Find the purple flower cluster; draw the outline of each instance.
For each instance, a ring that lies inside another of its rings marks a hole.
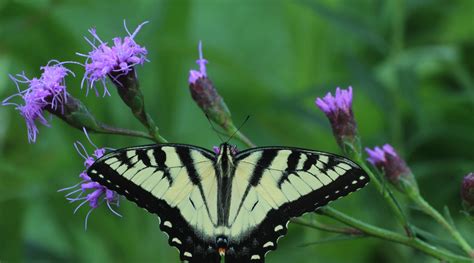
[[[29,142],[35,142],[39,131],[36,125],[36,121],[46,126],[49,126],[48,122],[44,115],[44,110],[49,109],[56,110],[64,105],[67,99],[67,93],[64,79],[69,74],[74,75],[71,71],[64,67],[63,64],[56,61],[50,61],[47,65],[40,68],[43,72],[39,78],[28,79],[24,73],[16,75],[16,77],[10,75],[10,77],[15,83],[17,87],[18,93],[6,98],[1,105],[14,105],[16,108],[24,118],[26,122],[28,133],[28,138]],[[24,104],[19,104],[9,101],[13,98],[19,96],[24,100]],[[28,88],[22,91],[19,87],[19,84],[27,84]]]
[[[107,42],[103,42],[99,37],[94,28],[90,29],[89,32],[93,37],[93,38],[99,42],[98,46],[92,41],[87,38],[84,39],[93,47],[93,50],[86,55],[77,53],[87,58],[85,64],[85,70],[86,70],[81,86],[87,79],[87,90],[94,88],[98,96],[98,92],[94,86],[95,82],[100,81],[102,82],[104,89],[104,95],[110,95],[106,87],[105,82],[108,76],[114,79],[132,72],[134,66],[148,61],[146,57],[147,53],[146,48],[137,44],[134,39],[143,25],[147,24],[149,22],[144,22],[137,27],[135,31],[131,34],[128,30],[124,20],[124,26],[128,36],[123,38],[117,37],[113,39],[113,46],[109,46]]]
[[[207,60],[203,58],[202,48],[202,44],[200,40],[199,45],[199,59],[195,61],[199,66],[199,71],[195,70],[190,70],[188,82],[190,83],[188,84],[195,84],[198,79],[201,78],[207,77],[206,66],[206,65],[208,62]]]
[[[345,140],[353,143],[354,139],[357,134],[357,128],[352,109],[352,87],[350,87],[346,90],[340,89],[339,86],[336,90],[334,97],[331,93],[327,93],[327,95],[322,98],[316,98],[315,104],[325,113],[329,120],[331,124],[333,132],[340,146],[344,145]]]
[[[82,180],[80,183],[68,188],[61,189],[58,191],[73,190],[66,195],[66,197],[71,203],[79,201],[83,201],[75,208],[74,213],[76,213],[84,204],[89,203],[90,209],[85,220],[85,226],[87,229],[87,221],[90,214],[94,209],[98,208],[101,203],[105,202],[110,210],[116,215],[122,217],[112,207],[111,205],[119,206],[119,197],[117,193],[111,190],[110,190],[96,182],[92,181],[85,171],[98,159],[102,157],[106,152],[106,148],[99,148],[95,145],[93,143],[88,136],[85,130],[84,131],[88,140],[95,148],[92,156],[88,154],[83,144],[78,141],[74,143],[76,150],[84,160],[85,170],[82,171],[79,176]],[[74,197],[69,197],[74,194],[78,194]]]
[[[383,147],[378,147],[378,146],[373,149],[366,148],[366,152],[369,154],[367,159],[371,164],[380,169],[384,171],[385,175],[389,181],[395,184],[399,182],[401,177],[406,176],[411,176],[411,172],[404,160],[400,158],[392,146],[386,143]]]
[[[340,89],[338,86],[336,89],[335,96],[328,92],[326,96],[322,98],[317,98],[315,104],[327,115],[335,115],[335,117],[342,114],[350,114],[352,111],[352,98],[353,96],[352,91],[352,87],[348,86],[350,87],[346,90]]]

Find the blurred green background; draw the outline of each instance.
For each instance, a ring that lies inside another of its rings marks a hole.
[[[103,40],[126,35],[121,22],[126,19],[131,30],[142,21],[150,20],[135,40],[149,49],[150,62],[137,69],[148,108],[168,141],[211,147],[220,142],[206,119],[190,97],[187,84],[188,70],[196,67],[198,41],[203,40],[204,54],[209,61],[208,73],[231,110],[236,124],[251,115],[243,130],[257,145],[289,145],[338,152],[328,121],[314,105],[314,99],[340,87],[354,86],[354,110],[364,145],[369,147],[391,142],[407,161],[416,175],[423,195],[440,211],[447,204],[461,232],[474,245],[473,228],[461,214],[459,187],[463,176],[474,169],[474,84],[474,0],[443,1],[439,0],[387,1],[376,0],[332,1],[156,1],[146,0],[126,1],[0,0],[0,99],[13,94],[16,88],[6,74],[25,72],[29,77],[40,76],[39,68],[51,59],[84,61],[75,52],[87,53],[91,47],[82,39],[93,25]],[[157,218],[125,200],[120,208],[123,218],[115,217],[103,206],[90,215],[88,230],[84,231],[84,218],[89,208],[85,206],[73,215],[76,204],[69,204],[57,190],[77,183],[84,162],[72,147],[75,140],[87,141],[83,134],[52,117],[51,128],[41,127],[37,144],[28,144],[24,121],[12,107],[0,107],[0,262],[44,261],[99,262],[178,262],[178,251],[168,246],[165,235],[159,231]],[[372,238],[333,242],[307,246],[305,244],[325,239],[334,235],[293,225],[287,236],[280,241],[278,250],[267,255],[269,262],[438,262],[415,250]],[[120,127],[143,129],[120,100],[115,91],[108,98],[86,97],[80,86],[83,71],[80,66],[71,65],[78,77],[66,79],[69,92],[82,99],[99,119]],[[401,231],[391,213],[371,185],[347,198],[335,202],[334,206],[353,216],[380,226]],[[104,135],[92,135],[97,145],[117,148],[148,143],[146,140]],[[407,209],[410,218],[417,226],[447,239],[446,233],[425,216],[413,209]]]

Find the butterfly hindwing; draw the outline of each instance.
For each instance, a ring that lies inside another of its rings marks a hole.
[[[88,173],[91,179],[124,196],[139,206],[160,217],[160,229],[168,234],[169,244],[178,248],[181,259],[191,262],[219,262],[219,257],[213,244],[213,230],[216,226],[217,220],[216,202],[217,198],[217,183],[214,165],[214,154],[207,150],[189,145],[169,144],[167,145],[154,145],[128,148],[115,151],[108,154],[98,160],[89,168]]]
[[[369,179],[364,171],[354,163],[346,158],[332,154],[296,148],[265,147],[251,149],[238,153],[235,158],[236,164],[232,185],[232,200],[229,212],[229,220],[233,252],[227,254],[226,262],[263,262],[265,255],[268,251],[276,249],[278,238],[286,234],[288,221],[307,212],[315,211],[317,208],[357,190],[367,184]]]

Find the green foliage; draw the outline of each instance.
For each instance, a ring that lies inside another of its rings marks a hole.
[[[235,124],[252,115],[242,131],[258,145],[289,145],[335,152],[339,151],[326,118],[314,105],[314,99],[340,86],[352,85],[355,93],[354,110],[363,144],[367,146],[388,142],[395,146],[416,175],[422,196],[440,212],[446,204],[450,209],[452,219],[468,242],[474,243],[472,225],[461,212],[459,189],[462,177],[473,169],[474,121],[474,28],[472,15],[474,0],[458,0],[447,3],[439,0],[389,1],[358,0],[354,1],[176,1],[77,1],[55,0],[33,1],[4,0],[0,2],[0,99],[17,91],[6,75],[24,72],[30,77],[39,75],[39,68],[51,59],[84,61],[74,52],[87,53],[90,47],[82,38],[93,25],[104,41],[123,34],[122,20],[126,19],[130,29],[144,20],[150,21],[138,35],[137,42],[148,48],[150,62],[137,69],[147,109],[159,127],[161,134],[171,142],[189,143],[209,148],[219,143],[207,120],[189,96],[187,74],[197,58],[197,43],[202,39],[204,55],[209,60],[208,73],[230,110]],[[71,145],[76,140],[87,141],[82,133],[53,117],[52,128],[41,127],[37,144],[28,144],[24,122],[11,107],[0,107],[0,261],[19,262],[36,260],[90,262],[133,262],[138,261],[177,262],[178,252],[168,246],[166,236],[159,231],[156,217],[128,202],[123,202],[120,208],[123,218],[116,218],[103,206],[92,213],[87,231],[83,228],[86,206],[73,216],[74,205],[69,204],[56,190],[77,183],[83,161]],[[278,250],[268,254],[268,262],[428,262],[437,261],[413,249],[373,238],[345,240],[337,235],[292,224],[287,236],[280,241]],[[80,66],[71,65],[77,79],[67,79],[69,91],[84,102],[99,120],[121,127],[145,131],[112,89],[112,98],[86,97],[80,87],[83,70]],[[403,231],[379,194],[370,186],[334,204],[340,211],[378,226]],[[417,210],[405,209],[410,221],[420,228],[415,230],[425,238],[462,254],[449,239],[447,232]],[[117,148],[148,143],[147,139],[93,134],[95,144]],[[324,222],[334,223],[327,218],[316,217]]]

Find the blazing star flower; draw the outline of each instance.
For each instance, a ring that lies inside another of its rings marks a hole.
[[[196,62],[199,66],[199,71],[195,70],[190,70],[188,81],[191,95],[193,99],[208,117],[222,127],[227,130],[233,125],[230,116],[230,112],[223,99],[219,94],[211,81],[207,75],[206,68],[207,60],[203,58],[201,41],[199,44],[199,58]]]
[[[9,75],[14,82],[19,92],[7,98],[2,102],[2,105],[14,105],[24,118],[26,122],[28,133],[28,138],[29,142],[35,142],[39,130],[35,123],[39,122],[45,126],[49,126],[48,120],[44,117],[44,110],[57,111],[59,112],[64,110],[64,106],[67,102],[68,94],[66,88],[64,79],[69,74],[73,75],[75,74],[63,66],[63,63],[54,60],[49,62],[46,66],[41,67],[42,73],[40,78],[28,79],[24,73],[15,76]],[[24,104],[19,104],[10,102],[11,98],[19,96],[24,100]],[[19,87],[19,84],[27,84],[28,88],[22,91]]]
[[[85,169],[80,174],[81,182],[71,187],[64,188],[59,190],[60,191],[73,190],[64,196],[71,202],[83,201],[75,208],[74,213],[76,213],[84,204],[89,203],[90,209],[87,214],[85,220],[85,227],[87,230],[87,223],[89,216],[94,209],[98,208],[101,203],[105,202],[107,206],[113,214],[122,217],[112,207],[112,205],[119,206],[119,197],[117,193],[111,190],[110,190],[96,182],[92,181],[85,171],[98,159],[102,157],[106,152],[106,148],[98,148],[90,139],[85,129],[83,129],[90,144],[95,147],[93,154],[89,155],[83,144],[78,141],[74,143],[74,146],[79,155],[84,159],[84,163]],[[78,194],[74,197],[69,197],[75,194]]]
[[[351,86],[347,90],[343,90],[338,87],[334,96],[329,92],[325,97],[316,99],[315,103],[327,116],[331,124],[333,132],[339,145],[345,150],[345,142],[349,143],[353,145],[357,137],[357,128],[352,109],[352,99],[353,95]]]
[[[85,74],[81,86],[87,81],[87,91],[94,88],[98,97],[98,92],[94,85],[98,81],[102,82],[104,89],[104,96],[110,94],[105,85],[106,78],[109,77],[113,80],[121,76],[126,75],[132,72],[135,65],[142,64],[146,61],[148,61],[146,57],[147,53],[146,48],[137,44],[134,39],[140,30],[142,26],[148,23],[147,21],[140,24],[132,34],[128,30],[124,20],[124,26],[128,36],[123,38],[117,37],[113,39],[113,45],[109,46],[107,42],[103,42],[99,37],[94,28],[90,29],[89,33],[94,37],[92,38],[100,43],[97,47],[93,41],[85,38],[88,43],[93,47],[93,50],[86,55],[78,53],[78,55],[86,57],[85,68]]]
[[[415,191],[412,193],[417,193],[418,189],[416,181],[411,171],[403,159],[400,158],[392,146],[386,143],[382,148],[376,147],[373,149],[365,148],[368,155],[367,161],[371,163],[374,166],[383,171],[385,176],[388,180],[391,183],[398,189],[402,192]]]
[[[469,211],[474,211],[474,173],[470,173],[464,177],[462,182],[461,189],[461,196],[463,203],[463,207],[464,207],[466,211],[471,212]]]

